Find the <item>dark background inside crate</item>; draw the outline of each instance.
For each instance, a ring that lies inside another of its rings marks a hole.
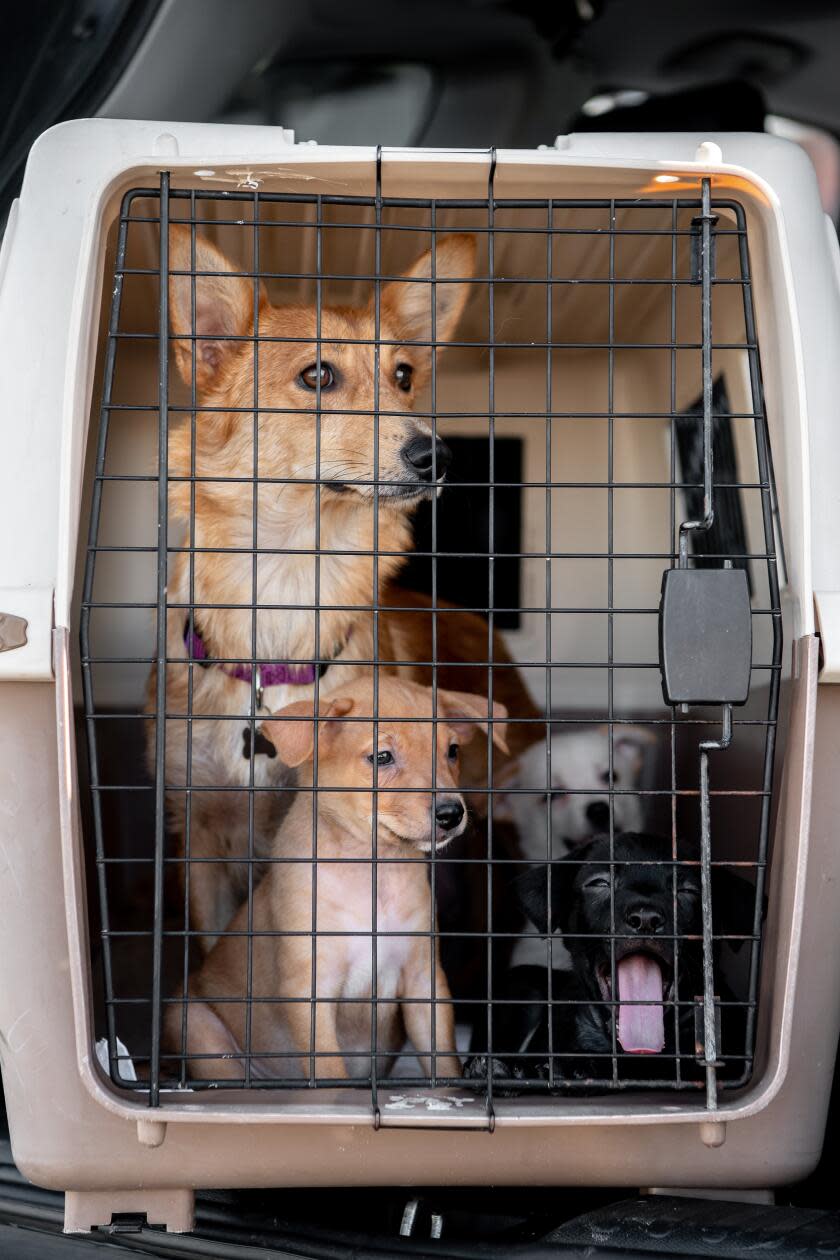
[[[488,610],[492,606],[503,611],[494,612],[494,625],[499,629],[519,628],[522,504],[522,440],[504,436],[493,440],[494,479],[490,477],[491,447],[489,437],[445,437],[454,459],[441,497],[422,504],[414,519],[414,549],[419,553],[433,552],[433,516],[437,522],[436,556],[413,555],[399,577],[400,586],[431,595],[433,571],[436,565],[438,597],[469,608]],[[490,562],[481,558],[460,558],[466,553],[493,553],[493,600],[490,596]]]
[[[753,590],[749,562],[745,557],[748,550],[741,489],[736,488],[739,478],[729,399],[723,379],[719,377],[713,384],[712,452],[714,484],[714,522],[709,530],[694,530],[689,533],[689,547],[694,559],[694,567],[720,567],[720,555],[733,557],[732,566],[745,569],[751,595]],[[703,493],[702,488],[704,465],[702,402],[701,396],[676,420],[676,441],[682,479],[689,488],[684,491],[686,519],[701,519],[703,515]],[[733,489],[720,488],[732,483]]]

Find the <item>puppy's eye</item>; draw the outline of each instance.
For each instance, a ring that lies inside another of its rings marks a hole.
[[[375,763],[380,766],[386,766],[394,763],[394,758],[391,752],[387,750],[382,750],[367,755],[366,760],[372,765]]]
[[[298,377],[299,382],[305,387],[312,390],[317,390],[319,381],[319,370],[317,364],[312,364],[303,370]],[[335,372],[330,364],[322,362],[320,368],[320,386],[322,390],[330,389],[335,383]]]
[[[582,885],[584,889],[596,889],[598,890],[609,889],[611,881],[608,874],[601,874],[593,875],[586,879]]]
[[[453,762],[457,760],[459,751],[459,745],[453,742],[449,744],[447,755],[449,760]]]
[[[610,775],[608,770],[599,775],[601,783],[608,785],[610,782]],[[620,776],[614,770],[612,778],[613,784],[618,784],[620,781]]]
[[[413,368],[410,364],[400,363],[396,366],[395,373],[395,377],[398,388],[404,392],[408,392],[412,388]]]

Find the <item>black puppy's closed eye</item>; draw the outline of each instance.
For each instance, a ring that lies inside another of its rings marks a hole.
[[[609,874],[605,872],[600,872],[591,876],[585,880],[582,886],[584,890],[608,890],[611,885],[611,880]]]

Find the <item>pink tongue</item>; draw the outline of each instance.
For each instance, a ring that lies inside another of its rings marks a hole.
[[[621,959],[616,966],[619,1008],[617,1037],[624,1051],[628,1053],[658,1053],[664,1048],[663,976],[659,965],[651,956],[634,954]]]

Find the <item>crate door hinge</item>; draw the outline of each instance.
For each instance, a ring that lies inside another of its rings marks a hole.
[[[54,677],[52,635],[54,623],[53,587],[26,586],[22,587],[0,587],[0,681],[52,681]]]

